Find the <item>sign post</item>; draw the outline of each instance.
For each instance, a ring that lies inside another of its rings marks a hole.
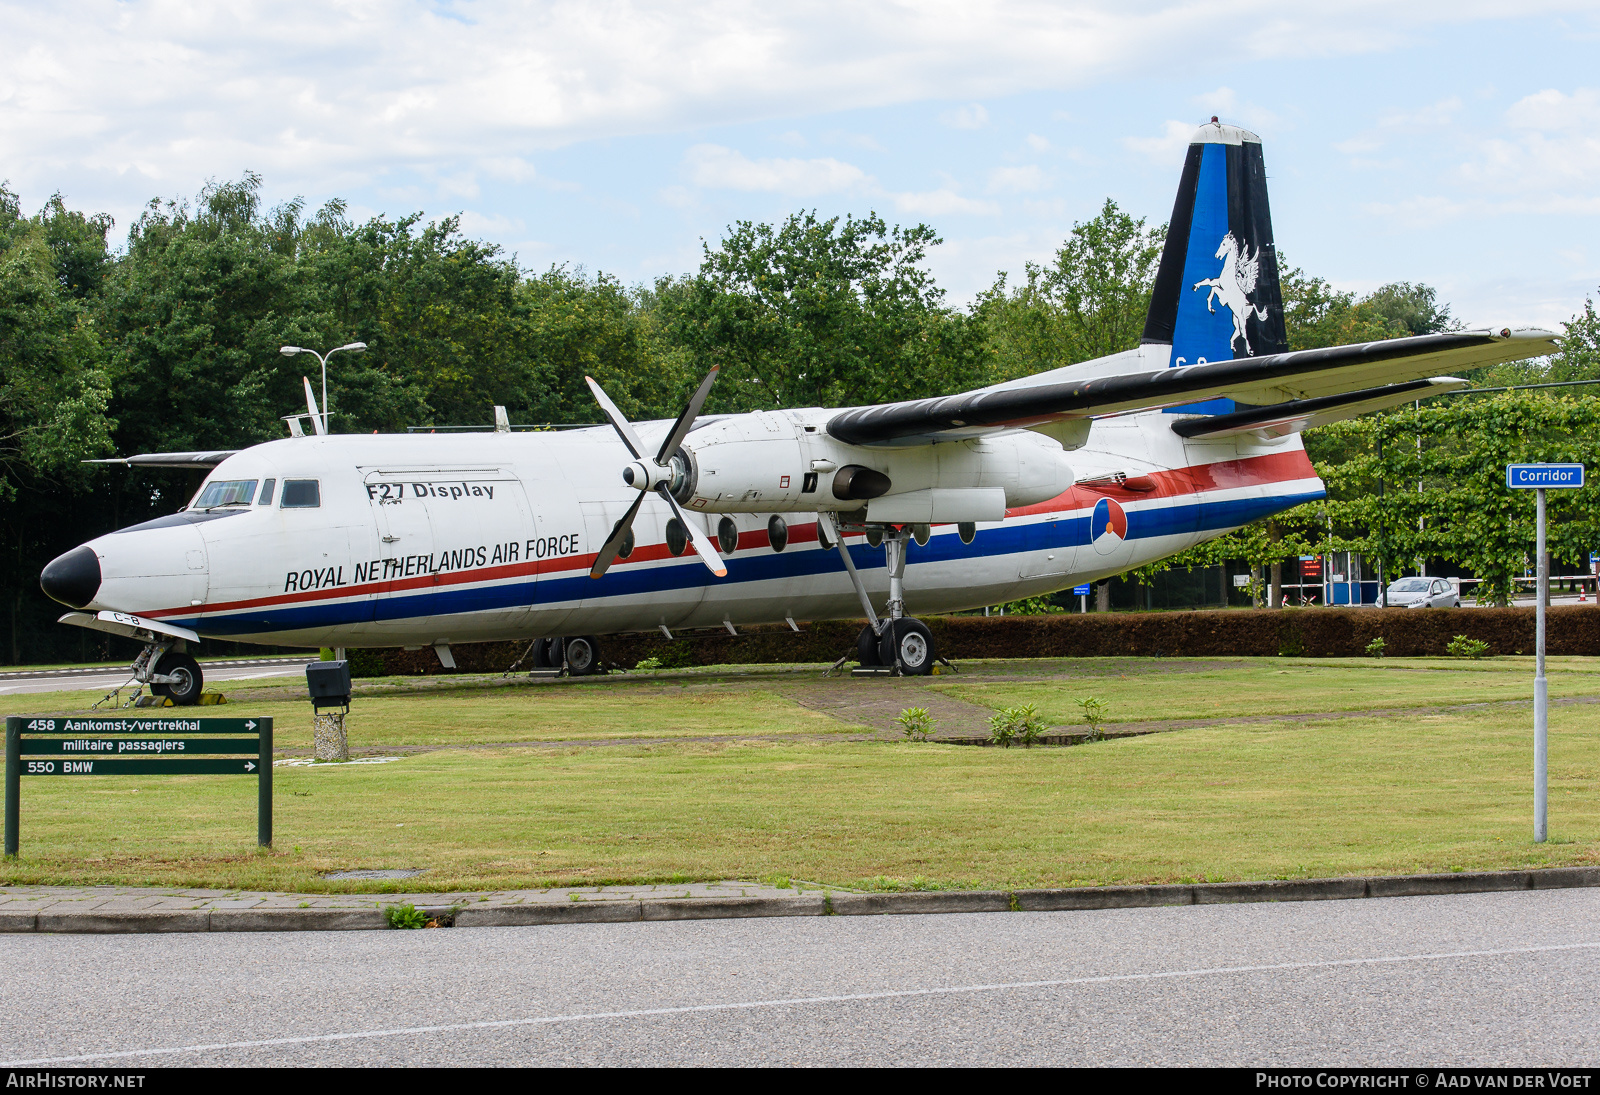
[[[69,776],[87,775],[224,774],[254,775],[258,781],[258,845],[270,848],[272,837],[272,718],[130,718],[9,716],[6,720],[5,753],[5,856],[18,855],[21,776],[26,775]]]
[[[1580,464],[1511,464],[1505,469],[1508,489],[1531,489],[1535,491],[1536,509],[1536,672],[1534,686],[1534,841],[1543,843],[1547,838],[1548,772],[1548,695],[1546,673],[1546,605],[1549,589],[1549,570],[1546,549],[1546,489],[1578,489],[1584,486],[1584,466]]]

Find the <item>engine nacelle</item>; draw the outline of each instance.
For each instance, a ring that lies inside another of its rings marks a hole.
[[[753,513],[868,510],[868,519],[900,524],[912,519],[871,514],[918,513],[917,521],[995,520],[1003,516],[1003,509],[1046,502],[1070,489],[1075,480],[1066,452],[1056,440],[1023,430],[985,437],[927,445],[882,448],[846,445],[827,435],[822,428],[834,410],[759,412],[730,416],[694,430],[683,445],[693,459],[692,489],[683,504],[700,512]]]

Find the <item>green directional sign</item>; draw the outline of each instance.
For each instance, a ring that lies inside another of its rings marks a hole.
[[[6,720],[5,813],[5,855],[16,856],[19,844],[20,784],[22,776],[211,775],[254,775],[258,782],[258,844],[271,847],[272,718],[9,716]]]
[[[23,738],[20,747],[22,756],[67,756],[88,759],[102,759],[110,757],[148,757],[157,756],[184,757],[194,754],[258,754],[260,750],[260,737],[186,738]]]
[[[44,717],[22,716],[18,720],[21,724],[21,733],[26,735],[39,734],[91,735],[106,734],[177,735],[182,734],[256,734],[263,726],[270,727],[271,719],[152,717]]]
[[[70,757],[25,759],[22,764],[22,775],[128,775],[161,774],[191,775],[202,774],[256,774],[262,763],[256,758],[202,759],[75,759]]]

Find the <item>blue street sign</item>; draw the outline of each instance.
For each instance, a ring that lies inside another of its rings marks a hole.
[[[1073,594],[1078,595],[1087,595],[1091,592],[1091,588],[1090,584],[1084,584],[1073,587]]]
[[[1506,486],[1511,489],[1568,489],[1584,487],[1584,464],[1511,464],[1506,466]]]

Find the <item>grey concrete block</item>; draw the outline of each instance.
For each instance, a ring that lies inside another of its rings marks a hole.
[[[204,910],[98,911],[59,912],[48,910],[37,914],[37,930],[41,932],[76,933],[128,933],[203,932],[208,930],[211,911]]]
[[[1194,887],[1187,885],[1092,887],[1049,890],[1019,890],[1015,894],[1019,911],[1058,911],[1148,907],[1174,905],[1189,905],[1194,903]]]
[[[29,932],[35,931],[37,927],[37,913],[32,910],[0,910],[0,933]]]
[[[209,930],[224,932],[275,932],[298,931],[372,930],[388,928],[384,913],[378,909],[282,908],[213,910]]]
[[[1372,897],[1423,896],[1461,893],[1524,890],[1532,888],[1530,873],[1525,871],[1467,872],[1439,875],[1374,877],[1368,880],[1368,894]]]
[[[1569,867],[1542,869],[1529,871],[1534,889],[1572,888],[1600,886],[1600,867]]]
[[[1366,896],[1367,880],[1363,878],[1337,878],[1332,879],[1284,880],[1199,884],[1193,886],[1196,904],[1354,899]]]
[[[924,914],[937,913],[1004,912],[1011,909],[1011,894],[1004,891],[924,891],[901,893],[836,893],[831,896],[832,910],[837,915]]]
[[[456,928],[475,927],[539,925],[553,924],[635,922],[642,919],[640,903],[635,901],[593,901],[560,904],[552,903],[533,903],[503,906],[469,906],[457,911],[454,924]]]
[[[791,897],[717,897],[647,900],[641,902],[642,918],[649,921],[754,917],[822,915],[825,911],[823,896],[817,894]]]

